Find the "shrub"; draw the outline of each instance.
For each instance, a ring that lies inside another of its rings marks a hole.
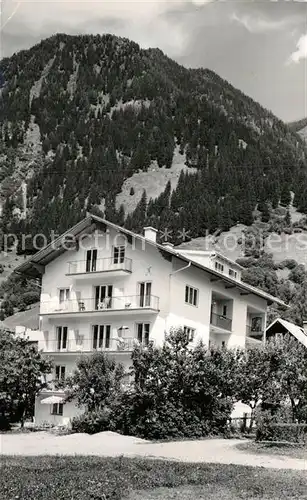
[[[179,330],[171,332],[162,348],[158,349],[153,347],[146,349],[136,348],[132,355],[133,368],[135,379],[133,390],[122,394],[112,409],[112,419],[117,430],[125,434],[129,434],[151,439],[182,438],[200,437],[212,433],[220,433],[225,431],[232,410],[234,394],[236,390],[236,382],[237,353],[226,350],[217,350],[213,349],[208,352],[204,346],[200,345],[193,351],[188,348],[189,341],[183,331]]]
[[[293,259],[285,259],[279,264],[279,268],[281,269],[288,268],[289,270],[293,270],[299,264]]]
[[[89,412],[85,412],[85,413],[76,417],[72,421],[72,431],[79,433],[85,433],[92,434],[103,431],[110,430],[110,413],[111,415],[110,409],[106,408]]]
[[[265,441],[288,442],[300,443],[307,444],[307,424],[281,423],[276,422],[275,418],[269,415],[269,412],[261,412],[264,413],[261,417],[257,424],[256,441]]]
[[[8,416],[4,415],[0,415],[0,431],[6,431],[10,430],[11,426],[10,420]]]
[[[134,435],[151,440],[160,439],[188,438],[201,437],[208,435],[210,428],[209,424],[198,417],[194,410],[186,408],[182,405],[171,401],[165,401],[157,405],[146,399],[139,394],[132,393],[124,395],[121,402],[118,406],[118,411],[114,410],[112,418],[118,431],[127,435]]]
[[[264,441],[271,440],[271,428],[276,422],[276,416],[273,416],[271,412],[270,411],[262,410],[259,407],[255,413],[255,417],[257,429],[256,432],[256,441]]]

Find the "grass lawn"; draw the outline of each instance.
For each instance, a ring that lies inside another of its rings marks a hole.
[[[271,443],[244,442],[237,445],[236,448],[242,451],[255,454],[266,454],[286,457],[293,458],[303,459],[307,460],[307,446],[281,444]]]
[[[307,473],[302,471],[273,470],[232,465],[214,464],[188,464],[158,460],[117,458],[79,457],[3,457],[1,463],[0,486],[0,500],[104,500],[108,499],[117,500],[127,498],[131,500],[149,500],[153,499],[166,500],[174,499],[187,500],[195,499],[202,500],[236,500],[240,499],[251,500],[270,500],[307,499]]]

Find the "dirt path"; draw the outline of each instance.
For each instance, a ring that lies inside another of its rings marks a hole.
[[[201,462],[246,465],[273,468],[300,470],[307,470],[307,455],[306,460],[270,455],[261,455],[251,454],[243,450],[238,450],[235,446],[243,441],[237,440],[212,439],[204,440],[168,442],[164,443],[154,443],[128,436],[123,436],[110,432],[104,432],[91,436],[84,434],[75,434],[64,436],[56,436],[46,432],[22,434],[0,434],[0,455],[85,455],[108,456],[119,456],[157,458],[190,462]]]

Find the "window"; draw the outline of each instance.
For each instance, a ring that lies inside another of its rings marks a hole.
[[[58,326],[56,329],[57,346],[57,350],[63,350],[67,349],[68,343],[67,339],[68,335],[68,330],[66,326],[64,327],[62,326]]]
[[[185,302],[191,305],[197,306],[198,304],[198,289],[188,286],[186,286],[185,289]]]
[[[237,271],[236,273],[233,269],[229,269],[229,275],[230,277],[237,278]]]
[[[65,380],[65,366],[56,365],[55,368],[55,377],[57,381],[61,381]]]
[[[114,247],[113,250],[113,263],[116,264],[123,263],[125,258],[125,247],[123,244],[122,246]]]
[[[52,405],[51,415],[59,415],[63,416],[63,403],[56,403]]]
[[[111,326],[109,325],[93,325],[93,349],[101,349],[106,348],[106,349],[110,348],[110,338]]]
[[[148,346],[149,342],[150,324],[148,323],[139,323],[135,326],[137,326],[137,336],[138,340],[142,345],[147,346]]]
[[[59,289],[59,303],[61,304],[68,300],[69,300],[70,296],[70,289],[68,288],[62,288],[64,289]]]
[[[222,312],[222,316],[227,317],[227,305],[223,305]]]
[[[225,348],[226,344],[225,341],[222,341],[222,348]]]
[[[184,326],[184,333],[187,337],[188,341],[193,341],[194,339],[195,333],[195,329],[193,328],[189,328],[191,327]]]
[[[220,271],[218,272],[223,272],[224,270],[224,265],[220,264],[222,263],[216,262],[215,263],[215,270]]]
[[[94,250],[88,250],[86,256],[86,272],[94,272],[96,271],[97,261],[97,249],[92,249]]]

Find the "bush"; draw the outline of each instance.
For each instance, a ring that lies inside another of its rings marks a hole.
[[[281,269],[288,268],[289,270],[293,270],[299,264],[293,259],[285,259],[280,263],[278,267]]]
[[[110,410],[107,408],[102,408],[104,409],[88,412],[76,417],[72,421],[72,431],[79,433],[85,433],[92,434],[108,430],[111,430],[110,421]]]
[[[259,441],[265,441],[288,442],[307,444],[307,424],[281,423],[277,423],[274,417],[270,416],[268,412],[262,412],[266,414],[263,415],[257,423],[256,440]]]
[[[189,349],[189,341],[184,331],[180,329],[171,332],[162,348],[155,348],[152,344],[148,348],[136,347],[132,354],[132,358],[134,381],[131,388],[122,392],[119,384],[113,384],[113,371],[107,370],[111,377],[106,377],[106,363],[104,357],[96,355],[78,363],[78,369],[73,377],[70,386],[75,388],[71,396],[77,397],[78,404],[87,407],[87,413],[73,420],[72,427],[75,432],[93,433],[107,430],[111,430],[148,439],[164,439],[201,437],[210,434],[222,433],[226,430],[235,397],[237,371],[239,352],[222,349],[211,349],[209,353],[206,347],[201,344],[194,350]],[[106,392],[106,381],[112,389]],[[123,379],[120,371],[119,383]],[[81,370],[83,363],[86,370]],[[90,365],[92,371],[87,370]]]
[[[10,430],[11,426],[10,420],[8,416],[2,415],[0,415],[0,431],[6,431]]]
[[[189,410],[182,405],[171,401],[166,401],[162,404],[158,405],[153,405],[150,401],[146,401],[140,394],[131,393],[123,396],[123,400],[118,405],[118,411],[114,410],[113,416],[112,420],[115,422],[116,430],[127,435],[133,435],[152,440],[160,439],[191,438],[202,437],[208,435],[210,428],[208,424],[200,419],[192,409]]]

